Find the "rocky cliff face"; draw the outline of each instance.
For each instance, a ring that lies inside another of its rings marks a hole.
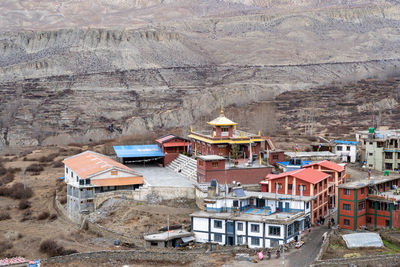
[[[107,127],[112,123],[122,128],[122,135],[135,134],[180,128],[185,132],[191,126],[204,127],[204,122],[214,116],[221,103],[239,110],[252,109],[254,103],[273,100],[279,94],[288,91],[316,88],[336,82],[349,82],[370,77],[386,77],[398,72],[400,43],[397,37],[400,24],[400,11],[396,6],[388,5],[338,9],[326,9],[296,12],[276,12],[272,14],[266,9],[262,9],[263,3],[255,1],[228,4],[235,10],[243,5],[255,8],[252,13],[241,16],[233,14],[198,18],[191,21],[168,21],[160,24],[142,25],[134,29],[71,29],[3,32],[0,36],[0,95],[1,125],[0,146],[17,146],[59,143],[82,142],[105,139],[120,136],[119,132],[108,132]],[[269,114],[256,114],[250,119],[238,112],[227,115],[252,130],[272,131],[271,124],[265,123],[266,117],[276,117],[274,109],[261,111]],[[155,1],[155,6],[168,4],[160,4]]]

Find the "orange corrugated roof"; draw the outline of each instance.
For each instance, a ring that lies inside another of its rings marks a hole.
[[[268,180],[273,180],[278,178],[282,178],[287,176],[291,176],[302,180],[313,184],[317,183],[324,179],[328,178],[330,175],[320,171],[309,168],[305,168],[307,169],[302,169],[290,171],[275,175],[269,175],[265,178]]]
[[[79,154],[66,158],[63,162],[66,165],[76,173],[80,177],[85,179],[87,177],[95,174],[112,168],[116,168],[126,170],[134,175],[139,176],[135,171],[124,165],[104,155],[91,151],[86,151]]]
[[[303,166],[303,168],[306,168],[314,165],[318,165],[325,168],[330,169],[335,171],[340,172],[344,170],[344,167],[340,165],[330,161],[326,160],[318,162],[314,163],[313,163]]]

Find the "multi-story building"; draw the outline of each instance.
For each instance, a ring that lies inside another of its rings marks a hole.
[[[222,109],[219,117],[207,123],[211,126],[211,130],[201,131],[193,131],[192,128],[189,135],[192,145],[192,149],[195,155],[218,155],[229,159],[233,145],[237,146],[238,158],[251,158],[257,161],[261,158],[263,159],[268,159],[268,164],[272,164],[276,162],[284,160],[284,152],[277,149],[274,143],[270,137],[262,136],[261,133],[255,134],[235,129],[238,124],[225,117]]]
[[[278,195],[269,193],[245,191],[241,188],[234,188],[232,192],[226,195],[209,196],[203,200],[206,205],[206,210],[192,213],[191,218],[192,230],[196,238],[196,242],[214,242],[224,245],[243,245],[247,244],[250,248],[263,248],[276,247],[294,240],[297,241],[301,232],[310,227],[310,222],[311,202],[313,197],[305,196],[301,197],[289,195]]]
[[[310,168],[329,174],[330,176],[328,180],[329,184],[328,188],[329,202],[329,208],[332,209],[337,207],[338,201],[338,192],[337,187],[341,184],[345,182],[346,171],[345,167],[346,165],[345,163],[339,164],[326,160],[322,161],[303,166],[303,168]]]
[[[65,165],[65,181],[67,184],[67,213],[71,220],[78,222],[81,220],[83,214],[87,214],[94,211],[95,204],[94,201],[97,193],[119,190],[134,190],[143,184],[143,177],[135,171],[116,161],[104,155],[90,151],[86,151],[79,154],[66,158],[63,162]]]
[[[333,192],[332,185],[329,181],[331,175],[321,171],[315,170],[311,168],[304,168],[279,174],[271,174],[267,176],[265,180],[260,182],[261,186],[261,191],[264,192],[305,197],[312,197],[314,198],[311,209],[311,221],[315,222],[321,217],[328,215],[329,211],[329,192]]]
[[[341,228],[356,230],[364,227],[383,228],[381,227],[396,228],[400,227],[400,192],[399,188],[400,182],[400,177],[392,177],[385,176],[381,177],[373,178],[343,184],[339,186],[338,222]]]
[[[359,149],[361,157],[361,161],[366,161],[366,167],[381,171],[387,170],[391,171],[400,169],[400,129],[394,130],[375,130],[374,128],[370,128],[369,131],[360,131],[356,133],[356,137],[359,142]]]

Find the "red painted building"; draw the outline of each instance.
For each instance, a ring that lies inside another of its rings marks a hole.
[[[268,158],[267,164],[271,164],[284,160],[284,152],[276,149],[275,145],[270,137],[262,136],[261,133],[255,134],[242,131],[236,129],[237,124],[224,116],[222,109],[219,117],[207,123],[211,126],[209,130],[203,131],[193,131],[192,128],[189,137],[192,144],[192,148],[195,155],[218,155],[229,159],[232,150],[232,146],[237,145],[239,152],[239,158],[250,158],[251,155],[255,161],[259,161],[260,157],[263,160]]]
[[[345,181],[346,170],[345,168],[346,164],[337,164],[328,160],[324,160],[319,162],[313,163],[303,166],[303,168],[310,168],[321,171],[330,175],[329,180],[329,186],[328,190],[329,200],[329,208],[333,208],[337,207],[338,201],[338,191],[337,187],[341,184],[346,182]]]
[[[179,154],[185,152],[189,152],[190,145],[191,145],[190,141],[184,138],[180,137],[170,134],[156,139],[157,144],[165,155],[163,162],[163,166],[167,165],[168,164],[178,157]]]
[[[314,196],[315,198],[312,203],[311,221],[314,222],[322,216],[328,215],[328,196],[329,174],[310,168],[306,168],[278,174],[271,174],[267,176],[265,180],[260,182],[262,192],[266,192],[282,194],[286,194],[300,196],[300,195],[307,196]]]
[[[207,183],[214,179],[217,180],[220,184],[225,182],[230,184],[234,182],[239,182],[243,184],[257,184],[264,179],[264,177],[272,172],[272,166],[259,165],[249,166],[248,167],[244,166],[227,166],[227,162],[225,158],[221,156],[215,155],[207,155],[203,156],[197,156],[197,179],[199,183]]]
[[[338,189],[338,220],[340,227],[345,229],[356,230],[362,227],[383,228],[400,228],[400,195],[396,195],[392,188],[400,186],[400,178],[396,177],[382,177],[375,179],[367,180],[367,179],[339,185]]]

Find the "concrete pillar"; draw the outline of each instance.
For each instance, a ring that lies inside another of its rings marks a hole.
[[[286,176],[285,179],[285,194],[288,194],[288,176]]]
[[[296,178],[293,177],[292,193],[292,195],[296,195]]]

